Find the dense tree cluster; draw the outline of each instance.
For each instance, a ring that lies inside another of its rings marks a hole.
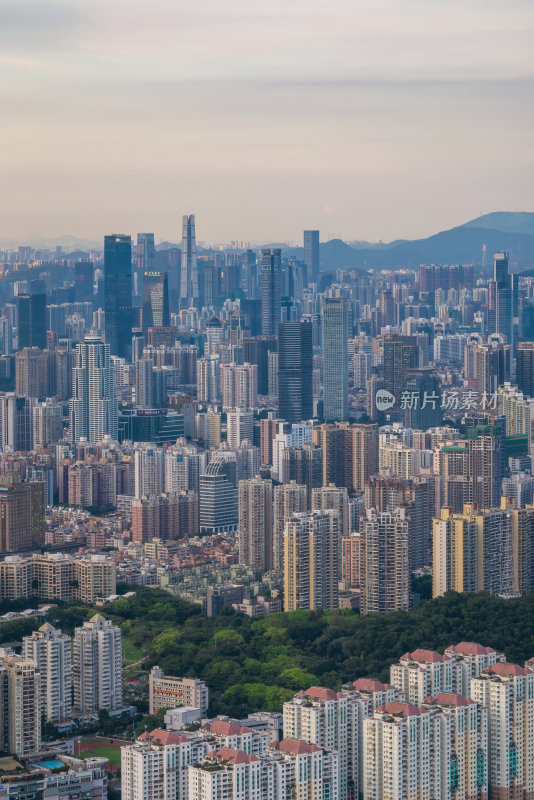
[[[439,650],[463,640],[480,642],[504,652],[510,661],[521,663],[534,654],[534,592],[516,599],[506,600],[487,593],[461,595],[452,593],[435,600],[421,603],[409,611],[363,617],[352,611],[331,612],[305,611],[277,614],[254,620],[225,608],[218,617],[206,618],[200,614],[200,609],[161,590],[137,587],[134,598],[119,600],[98,610],[120,623],[125,640],[146,654],[144,669],[158,663],[167,675],[196,676],[206,681],[210,691],[210,714],[224,713],[241,717],[254,710],[278,710],[296,690],[316,684],[336,688],[363,675],[387,680],[389,665],[404,653],[420,647]],[[69,633],[95,612],[93,608],[72,604],[52,609],[49,620]],[[0,637],[4,642],[17,640],[39,624],[40,620],[23,620],[0,626]]]

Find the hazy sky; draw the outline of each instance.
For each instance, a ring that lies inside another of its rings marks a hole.
[[[197,213],[197,238],[212,242],[299,240],[304,227],[320,227],[322,238],[372,239],[423,236],[492,210],[534,210],[534,2],[528,0],[289,0],[0,0],[0,239],[71,234],[99,239],[107,232],[155,231],[157,239],[177,240],[181,214]]]

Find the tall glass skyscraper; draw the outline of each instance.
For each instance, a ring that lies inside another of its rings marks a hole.
[[[278,349],[278,376],[279,416],[288,422],[293,423],[311,419],[313,415],[312,347],[312,325],[308,322],[284,322],[279,326]]]
[[[143,276],[144,272],[152,270],[154,266],[155,258],[155,240],[154,233],[137,233],[136,258],[136,265],[137,267],[134,278],[134,291],[137,296],[142,297],[143,291]]]
[[[281,249],[262,249],[262,334],[269,336],[276,336],[278,332],[278,328],[281,321]]]
[[[147,331],[149,327],[158,326],[170,326],[168,281],[167,272],[149,272],[145,271],[143,275],[143,284],[142,325],[143,332]]]
[[[198,302],[199,296],[197,263],[195,221],[195,215],[184,215],[182,226],[181,280],[180,297],[180,305],[187,308],[193,306]]]
[[[131,236],[113,234],[105,237],[104,248],[104,301],[106,342],[110,347],[110,353],[131,361],[132,315],[132,267]]]
[[[92,333],[85,336],[84,342],[77,345],[75,366],[73,370],[73,381],[72,398],[69,403],[70,417],[70,429],[72,441],[77,442],[83,436],[90,442],[100,442],[106,434],[116,440],[118,436],[118,402],[114,395],[114,373],[110,358],[110,345],[104,343],[100,335]]]
[[[320,251],[319,247],[320,243],[319,230],[305,230],[303,238],[304,250],[304,259],[307,269],[307,279],[308,283],[317,282],[320,270]]]
[[[46,294],[42,293],[34,293],[30,294],[22,294],[18,296],[18,344],[19,350],[25,347],[29,347],[36,346],[42,349],[46,348],[47,315],[46,308]]]
[[[518,317],[518,286],[517,277],[508,273],[508,254],[504,252],[494,253],[494,269],[493,280],[488,282],[488,306],[487,310],[488,324],[488,334],[497,333],[506,336],[506,343],[513,347],[517,339]]]
[[[342,297],[324,298],[322,308],[323,360],[324,410],[324,418],[328,421],[345,421],[348,417],[348,341],[349,311],[347,299]]]

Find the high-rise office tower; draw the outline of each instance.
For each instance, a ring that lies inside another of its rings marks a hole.
[[[180,299],[181,306],[186,308],[194,306],[198,301],[199,297],[196,244],[195,221],[195,215],[184,215],[182,222],[181,276]]]
[[[284,529],[286,523],[294,513],[305,512],[308,510],[307,498],[307,490],[305,485],[300,485],[293,480],[288,483],[274,487],[273,498],[273,566],[275,570],[283,570],[284,562]]]
[[[530,397],[534,399],[534,342],[521,342],[517,345],[516,360],[516,380],[519,390]]]
[[[131,236],[113,234],[104,237],[104,295],[105,329],[106,342],[109,346],[110,354],[119,356],[130,362],[131,352],[132,322],[132,265]]]
[[[500,385],[510,380],[512,364],[512,346],[503,342],[500,335],[489,336],[488,343],[472,345],[474,379],[475,378],[479,403],[489,403]]]
[[[38,347],[42,349],[46,348],[47,315],[46,310],[46,293],[35,293],[33,294],[18,294],[18,348],[21,349],[25,347]]]
[[[266,336],[277,336],[281,318],[281,249],[262,249],[262,294],[261,298],[262,304],[262,334]]]
[[[31,483],[22,483],[19,475],[13,471],[9,471],[0,477],[0,552],[6,554],[41,546],[44,542],[44,512],[45,504],[44,483],[39,482]]]
[[[136,269],[134,275],[134,294],[138,297],[143,297],[143,284],[144,272],[153,270],[156,254],[154,233],[137,233],[137,240],[135,258]],[[177,280],[174,289],[178,290]]]
[[[439,376],[432,369],[425,368],[408,372],[404,391],[409,392],[409,400],[404,411],[404,423],[406,427],[421,430],[440,426],[442,422],[442,417]]]
[[[352,446],[353,488],[360,492],[364,490],[365,483],[370,477],[378,472],[378,425],[375,423],[357,423],[351,426],[352,440]]]
[[[143,274],[142,313],[142,329],[145,334],[150,327],[159,326],[170,326],[168,279],[167,272],[149,272],[145,271]]]
[[[295,423],[311,419],[313,415],[312,325],[308,322],[284,322],[279,326],[278,345],[278,380],[279,416],[288,422]]]
[[[240,481],[238,489],[239,523],[239,557],[240,563],[251,567],[259,572],[264,573],[273,568],[273,486],[271,480],[264,480],[257,477],[249,480]]]
[[[274,336],[259,336],[257,337],[244,337],[242,341],[244,362],[257,365],[257,380],[258,394],[263,395],[268,395],[268,358],[269,352],[273,352],[277,350],[277,338]]]
[[[14,654],[10,648],[2,648],[0,655],[0,696],[2,703],[2,728],[0,732],[0,741],[3,751],[14,754],[19,758],[27,758],[39,752],[41,748],[41,698],[39,669],[35,662]],[[31,793],[32,798],[37,796]]]
[[[298,609],[320,609],[330,610],[338,608],[339,552],[340,547],[339,518],[335,511],[317,511],[308,513],[295,513],[286,523],[284,533],[284,611],[292,611]]]
[[[33,398],[18,395],[12,392],[0,393],[0,448],[7,448],[14,452],[31,450],[33,446],[32,433],[32,409],[36,402]]]
[[[236,455],[231,451],[221,451],[216,453],[199,479],[200,491],[200,525],[201,531],[223,532],[235,530],[238,522],[237,470]]]
[[[136,405],[153,409],[165,407],[166,398],[167,377],[165,369],[155,369],[152,359],[147,358],[137,361],[135,367],[135,379]]]
[[[391,334],[384,337],[383,373],[384,379],[384,388],[395,396],[395,404],[390,412],[399,414],[402,393],[406,388],[406,382],[409,371],[417,369],[419,365],[419,356],[417,338],[415,337]]]
[[[94,266],[92,261],[79,261],[75,263],[75,302],[86,302],[93,303],[94,285]]]
[[[361,613],[380,613],[396,610],[407,610],[411,604],[409,558],[409,521],[403,507],[391,512],[378,512],[374,509],[366,509],[366,514],[360,521],[361,545]]]
[[[282,452],[281,480],[284,484],[293,481],[306,487],[307,494],[308,511],[311,507],[311,497],[312,489],[322,486],[323,480],[323,453],[321,447],[309,443],[303,445],[286,447]]]
[[[318,230],[305,230],[303,238],[304,240],[304,260],[307,270],[307,283],[317,283],[320,271],[320,235]]]
[[[38,630],[23,638],[23,644],[22,655],[25,660],[35,662],[40,673],[41,711],[47,721],[56,722],[64,721],[70,719],[72,704],[71,640],[71,638],[48,623],[44,623]]]
[[[122,690],[122,642],[120,628],[99,614],[97,614],[74,631],[72,669],[74,692],[74,707],[84,714],[96,713],[102,708],[112,712],[123,707]]]
[[[241,256],[241,278],[240,285],[247,298],[252,300],[256,298],[257,294],[258,273],[256,261],[256,254],[253,250],[249,249]]]
[[[504,252],[494,253],[493,280],[488,282],[487,303],[487,316],[488,332],[501,334],[505,337],[505,341],[514,349],[515,341],[517,337],[518,319],[518,280],[516,276],[508,274],[508,254]]]
[[[71,437],[73,442],[78,442],[82,436],[90,442],[99,442],[107,435],[116,440],[118,435],[118,402],[114,395],[114,380],[113,369],[110,358],[110,344],[103,342],[102,337],[96,334],[89,334],[85,336],[84,342],[77,345],[75,366],[73,370],[73,379],[72,398],[69,404]]]
[[[328,421],[345,421],[348,417],[348,340],[349,310],[346,298],[324,298],[322,308],[323,362],[324,405],[324,418]]]

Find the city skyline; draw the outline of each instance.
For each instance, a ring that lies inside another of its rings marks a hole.
[[[521,0],[504,5],[476,0],[469,4],[410,0],[401,7],[389,0],[353,3],[337,0],[327,8],[319,1],[263,4],[233,0],[222,7],[208,0],[187,8],[163,0],[130,8],[121,0],[105,3],[49,1],[4,3],[1,63],[7,76],[0,94],[4,112],[0,156],[6,194],[5,231],[10,237],[78,235],[98,239],[101,231],[157,230],[163,239],[176,239],[178,210],[197,213],[203,240],[218,242],[229,237],[261,242],[294,239],[302,229],[317,228],[350,239],[388,240],[426,235],[491,210],[532,208],[533,161],[530,140],[534,112],[530,103],[534,66],[530,45],[534,21],[533,6]]]

